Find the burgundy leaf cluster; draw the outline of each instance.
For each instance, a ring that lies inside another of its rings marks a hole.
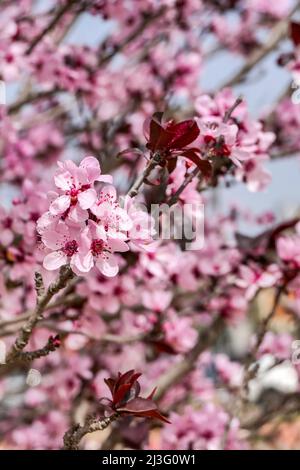
[[[295,22],[291,21],[290,24],[290,36],[293,42],[296,47],[299,46],[300,42],[300,23]]]
[[[109,378],[104,380],[110,391],[113,399],[106,399],[111,410],[122,415],[129,415],[138,417],[155,418],[168,423],[170,422],[158,411],[157,406],[152,399],[156,390],[155,388],[147,398],[140,397],[140,385],[137,379],[143,374],[135,372],[135,370],[130,370],[123,374],[122,375],[119,371],[117,379]]]
[[[197,138],[201,133],[195,120],[191,119],[176,123],[172,120],[165,123],[162,122],[163,112],[155,112],[152,117],[149,124],[149,128],[146,129],[147,141],[147,148],[151,151],[152,155],[159,155],[160,159],[159,164],[163,167],[167,167],[170,174],[175,169],[178,156],[186,157],[185,158],[196,165],[205,177],[210,176],[211,170],[211,166],[209,162],[200,158],[200,149],[193,147],[189,147]]]

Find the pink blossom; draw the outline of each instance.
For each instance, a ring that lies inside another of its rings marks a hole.
[[[281,259],[294,265],[298,267],[300,266],[300,237],[297,235],[291,235],[289,236],[280,237],[277,242],[277,248],[278,254]]]
[[[240,268],[240,277],[237,279],[236,284],[238,286],[246,289],[246,299],[252,299],[255,294],[259,288],[266,288],[274,286],[281,277],[280,271],[276,264],[272,264],[265,270],[260,269],[257,265],[253,264],[249,266],[243,265]]]
[[[265,335],[262,343],[259,348],[258,357],[260,357],[266,354],[270,354],[276,358],[280,360],[288,359],[290,358],[292,349],[291,350],[292,339],[291,335],[287,333],[275,334],[272,332],[268,331]]]
[[[54,229],[45,230],[42,234],[42,241],[46,247],[53,251],[45,256],[43,263],[44,267],[49,270],[55,270],[64,265],[70,263],[71,267],[76,267],[76,263],[78,259],[79,244],[76,239],[77,233],[74,229],[70,228],[62,222],[58,222],[54,231]]]
[[[169,310],[165,319],[163,327],[165,334],[165,339],[176,351],[180,353],[184,353],[191,349],[195,345],[197,338],[197,331],[192,327],[191,323],[191,319],[178,316],[174,311]]]
[[[100,192],[99,197],[92,206],[91,209],[92,213],[96,216],[99,229],[106,233],[108,237],[121,239],[125,240],[127,237],[124,232],[130,230],[132,227],[132,222],[126,210],[122,208],[117,201],[117,196],[116,189],[112,186],[104,186]]]
[[[94,265],[98,268],[101,273],[109,277],[115,276],[119,271],[117,260],[113,254],[114,251],[124,252],[129,250],[127,243],[123,240],[119,238],[113,238],[107,235],[102,225],[98,225],[89,219],[88,225],[82,232],[80,236],[79,249],[73,266],[75,272],[86,273],[92,269]]]
[[[165,426],[162,435],[162,449],[173,450],[182,449],[188,450],[192,449],[199,450],[220,450],[222,445],[222,441],[226,427],[229,423],[230,436],[230,439],[226,440],[225,444],[225,448],[243,448],[243,443],[238,437],[238,423],[230,423],[229,418],[225,411],[211,403],[204,405],[202,409],[196,411],[192,407],[188,406],[184,409],[183,414],[171,413],[170,419],[172,425]]]
[[[87,157],[83,159],[78,167],[70,160],[63,162],[58,162],[59,167],[54,179],[56,186],[61,192],[55,197],[50,206],[49,210],[52,215],[66,215],[76,222],[80,222],[87,218],[86,210],[91,208],[97,200],[97,194],[93,186],[96,181],[111,183],[113,178],[109,175],[101,175],[100,166],[98,160],[93,157]]]

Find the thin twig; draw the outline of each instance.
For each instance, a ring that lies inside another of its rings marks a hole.
[[[43,314],[45,309],[54,295],[64,288],[65,288],[68,282],[74,275],[70,267],[67,265],[61,268],[59,275],[57,280],[50,284],[47,290],[42,296],[37,298],[37,303],[35,308],[29,318],[25,324],[20,330],[17,338],[7,356],[6,361],[8,363],[16,359],[26,346],[28,343],[33,330],[37,323],[39,321],[43,319]],[[35,288],[38,292],[39,287]]]
[[[68,0],[65,4],[60,7],[56,14],[45,28],[36,36],[27,49],[25,53],[25,55],[30,55],[33,51],[35,48],[44,37],[45,36],[53,30],[65,13],[67,13],[76,2],[78,0]]]
[[[167,202],[168,205],[171,206],[177,203],[182,193],[188,185],[200,172],[199,168],[197,167],[191,172],[190,172],[183,182],[173,195],[170,198]],[[223,118],[223,122],[226,124],[229,120],[231,118],[232,114],[237,107],[241,104],[243,100],[242,96],[238,96],[234,103],[233,104],[225,113]]]
[[[60,343],[59,337],[54,337],[50,336],[50,337],[47,342],[47,343],[44,347],[34,351],[26,352],[21,352],[18,356],[18,360],[26,362],[31,362],[36,359],[47,356],[48,355],[52,352],[53,352],[59,347]]]
[[[269,325],[275,314],[280,301],[281,295],[285,289],[286,285],[285,283],[278,287],[275,295],[273,305],[271,310],[263,321],[261,325],[260,330],[257,336],[257,340],[250,353],[245,367],[245,372],[241,389],[241,394],[243,400],[248,394],[249,388],[249,384],[251,380],[256,377],[259,369],[259,364],[256,362],[259,349],[265,337]]]
[[[97,66],[101,66],[110,61],[116,54],[121,52],[127,45],[136,39],[142,34],[146,27],[153,23],[157,19],[159,19],[166,10],[166,6],[162,6],[157,12],[145,16],[139,25],[119,44],[114,47],[112,51],[100,59]]]
[[[132,197],[136,196],[139,190],[150,174],[159,162],[160,158],[160,156],[157,152],[149,161],[146,166],[144,170],[141,174],[136,180],[131,188],[128,192],[128,196]]]
[[[242,81],[246,74],[256,65],[263,59],[278,45],[280,41],[284,39],[287,35],[288,30],[291,16],[296,12],[299,7],[300,2],[297,2],[287,17],[276,23],[272,30],[270,35],[265,44],[260,48],[253,51],[248,58],[248,59],[241,69],[233,77],[223,84],[221,88],[233,86]]]
[[[167,202],[168,205],[171,206],[177,203],[182,193],[186,188],[191,181],[201,172],[197,166],[193,171],[190,172],[183,182],[176,191],[170,198]]]
[[[63,439],[64,443],[64,450],[78,450],[80,441],[86,434],[106,429],[112,422],[119,418],[119,413],[115,413],[108,417],[101,420],[89,420],[82,426],[78,424],[71,427],[65,434]]]

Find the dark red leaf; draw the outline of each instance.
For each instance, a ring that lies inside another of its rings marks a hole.
[[[162,113],[155,113],[152,117],[149,128],[149,140],[147,146],[152,152],[154,152],[161,147],[159,147],[159,142],[164,131],[164,129],[160,123],[161,121]]]
[[[155,418],[165,422],[170,423],[164,416],[160,414],[155,403],[151,400],[142,398],[135,398],[129,402],[123,407],[117,409],[119,413],[126,413],[141,417]]]
[[[116,382],[115,390],[121,385],[129,382],[133,374],[134,376],[135,371],[134,370],[130,370],[123,374],[122,374],[119,372],[118,380]]]
[[[167,168],[170,175],[175,169],[177,164],[177,158],[170,158],[172,159],[168,159],[167,164]]]
[[[147,148],[154,152],[159,150],[163,151],[170,150],[179,150],[185,147],[194,141],[198,136],[200,132],[196,122],[191,119],[176,124],[172,122],[162,126],[162,113],[155,113],[152,117],[149,126],[149,137],[147,137],[147,130],[145,129],[146,138],[148,138]]]
[[[300,43],[300,23],[297,23],[292,21],[291,23],[290,21],[290,36],[295,46],[298,46]]]
[[[121,407],[117,407],[119,412],[134,413],[138,413],[151,411],[157,409],[157,405],[151,400],[144,398],[138,397],[131,400]]]
[[[114,380],[111,378],[106,378],[108,379],[104,379],[105,384],[107,385],[112,395],[113,395],[114,388],[115,384],[115,380]]]
[[[136,373],[132,375],[129,381],[131,383],[129,384],[134,384],[134,382],[136,382],[138,378],[143,374],[140,373]]]
[[[156,394],[157,387],[155,387],[152,391],[147,398],[148,400],[152,400],[154,396],[155,392]]]
[[[157,410],[153,410],[153,411],[146,412],[142,415],[140,416],[151,418],[157,419],[166,423],[170,424],[172,423]]]
[[[197,124],[194,120],[188,120],[181,122],[170,127],[170,131],[173,135],[173,139],[169,144],[169,149],[181,149],[194,142],[199,135],[200,131]]]
[[[115,392],[113,396],[113,402],[115,405],[122,402],[126,396],[126,395],[131,388],[133,386],[129,383],[119,386],[118,388]]]
[[[199,169],[203,175],[204,177],[209,178],[211,175],[212,168],[210,163],[206,160],[202,160],[196,153],[193,149],[185,149],[182,155],[186,158],[190,160],[195,164],[196,164]]]

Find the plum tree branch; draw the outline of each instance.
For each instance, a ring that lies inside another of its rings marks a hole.
[[[21,328],[17,338],[6,358],[7,363],[11,362],[17,358],[24,349],[28,343],[33,330],[35,327],[38,321],[42,320],[44,311],[47,306],[54,295],[64,288],[65,288],[68,282],[74,275],[69,265],[61,267],[58,279],[51,283],[46,292],[44,292],[43,282],[41,279],[41,275],[37,273],[35,278],[37,295],[37,304],[27,321]]]
[[[81,425],[77,424],[71,427],[65,434],[63,439],[64,443],[64,450],[78,450],[80,441],[86,434],[106,429],[112,422],[119,418],[119,413],[115,413],[110,416],[101,420],[96,420],[93,418],[87,420],[85,424],[81,426]]]
[[[252,379],[256,377],[259,368],[258,364],[254,365],[256,361],[257,354],[262,343],[265,337],[266,333],[271,321],[275,314],[280,301],[281,296],[284,291],[286,287],[286,283],[284,283],[278,287],[276,291],[273,303],[271,310],[261,324],[259,333],[258,333],[256,342],[253,347],[249,355],[245,368],[245,372],[241,389],[241,395],[243,399],[247,396],[249,388],[249,383]]]
[[[48,24],[33,40],[27,49],[25,53],[26,55],[30,55],[33,51],[35,48],[44,37],[52,31],[61,19],[71,8],[76,2],[78,0],[67,0],[66,3],[61,6]]]
[[[254,50],[249,56],[247,61],[237,73],[231,78],[222,85],[221,88],[230,87],[237,84],[242,81],[247,73],[256,65],[261,61],[275,48],[276,48],[280,41],[286,37],[288,30],[291,16],[297,11],[300,5],[298,0],[288,16],[275,24],[266,42],[263,46],[258,49]]]

